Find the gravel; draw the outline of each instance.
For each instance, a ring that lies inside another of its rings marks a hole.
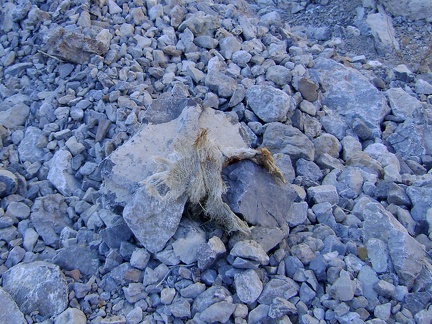
[[[431,19],[420,15],[431,10],[427,1],[419,15],[415,6],[388,1],[254,1],[157,2],[153,0],[56,2],[6,1],[0,20],[3,29],[0,39],[0,298],[8,310],[0,315],[1,322],[38,323],[295,323],[428,323],[432,321],[432,197],[432,133]],[[200,129],[205,126],[225,156],[232,150],[268,148],[287,183],[282,184],[252,161],[231,161],[221,174],[227,189],[222,198],[226,206],[250,224],[250,234],[226,231],[189,203],[184,195],[174,201],[158,199],[142,184],[159,169],[155,162],[170,161],[180,136]],[[395,32],[381,34],[384,27]]]

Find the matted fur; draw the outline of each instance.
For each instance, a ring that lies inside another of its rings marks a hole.
[[[235,231],[250,233],[250,229],[246,222],[239,218],[222,199],[222,195],[227,191],[221,175],[223,167],[233,162],[245,159],[249,159],[263,166],[274,176],[285,183],[284,177],[274,162],[270,152],[264,148],[256,150],[250,148],[229,150],[224,155],[216,143],[208,138],[208,130],[200,129],[196,139],[183,139],[176,144],[173,159],[158,157],[154,159],[163,169],[147,178],[144,182],[149,192],[160,199],[176,199],[185,194],[190,202],[201,206],[208,217],[222,225],[228,232]]]

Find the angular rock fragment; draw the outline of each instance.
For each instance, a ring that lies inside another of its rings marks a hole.
[[[50,263],[43,261],[38,261],[30,263],[22,263],[13,267],[3,274],[3,287],[14,299],[24,314],[29,314],[34,311],[38,311],[40,315],[48,317],[59,314],[66,309],[68,302],[68,286],[65,278],[59,267]]]

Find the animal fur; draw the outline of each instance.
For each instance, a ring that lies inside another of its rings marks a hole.
[[[226,192],[226,186],[221,177],[223,167],[234,162],[245,159],[249,159],[263,166],[274,176],[282,182],[286,182],[281,172],[277,167],[270,152],[265,148],[255,150],[247,148],[243,149],[228,150],[228,153],[223,154],[219,146],[208,138],[208,130],[200,129],[198,135],[195,139],[184,139],[176,145],[173,159],[158,157],[154,159],[162,167],[161,171],[154,174],[145,180],[145,184],[150,193],[162,199],[176,199],[185,194],[192,204],[200,205],[208,217],[224,226],[227,231],[240,231],[244,233],[250,233],[250,229],[246,222],[239,218],[222,199],[222,195]]]

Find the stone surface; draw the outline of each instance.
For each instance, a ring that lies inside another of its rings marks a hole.
[[[277,180],[263,168],[250,161],[242,161],[226,167],[223,173],[226,177],[226,182],[228,186],[228,190],[226,196],[226,200],[233,212],[243,215],[243,217],[249,224],[270,227],[283,227],[286,222],[286,212],[297,195],[290,185],[284,184]]]
[[[283,153],[290,156],[291,160],[295,161],[300,158],[303,158],[307,160],[313,161],[315,155],[313,143],[299,130],[292,126],[276,122],[267,124],[264,134],[263,141],[263,146],[269,149],[273,153]]]
[[[261,246],[255,241],[251,240],[243,240],[245,241],[240,241],[235,244],[229,253],[233,256],[251,260],[256,261],[263,265],[268,264],[269,260],[268,256]]]
[[[85,315],[81,310],[74,308],[67,308],[67,309],[57,316],[54,323],[57,324],[83,324],[87,323],[87,319]]]
[[[364,222],[363,233],[366,242],[372,238],[379,239],[386,243],[391,260],[402,282],[408,286],[412,285],[414,280],[420,273],[423,267],[425,253],[424,246],[419,243],[409,235],[406,229],[395,219],[393,215],[385,210],[382,206],[377,203],[370,203],[365,206],[363,213]]]
[[[236,293],[238,297],[243,303],[248,304],[255,302],[261,293],[263,288],[263,285],[260,279],[254,270],[250,269],[235,275],[234,282],[236,289]]]
[[[47,262],[41,261],[19,264],[13,267],[3,274],[3,287],[13,298],[24,314],[29,314],[34,311],[38,311],[43,316],[51,316],[59,314],[66,309],[68,302],[68,286],[65,278],[59,267]]]
[[[352,69],[347,68],[340,64],[328,59],[321,58],[316,60],[316,63],[311,73],[317,73],[326,92],[323,97],[323,103],[328,106],[331,110],[342,116],[348,124],[352,124],[354,118],[360,118],[372,131],[374,137],[381,135],[380,125],[384,118],[390,111],[385,98],[367,79],[358,72]],[[361,101],[355,97],[361,95]]]
[[[23,314],[19,308],[18,307],[16,303],[9,293],[1,287],[0,288],[0,301],[2,305],[3,311],[0,315],[0,322],[5,323],[24,323],[26,322]]]
[[[66,196],[70,196],[75,195],[75,192],[80,189],[80,185],[78,180],[72,175],[72,171],[70,163],[72,159],[72,156],[70,152],[66,150],[58,150],[50,162],[50,169],[48,175],[48,179],[57,189],[61,193]]]
[[[52,194],[35,200],[30,217],[38,234],[43,238],[45,244],[49,245],[56,246],[59,240],[61,231],[66,227],[71,225],[71,221],[67,216],[66,212],[67,206],[63,197],[59,194]]]
[[[265,122],[269,123],[274,122],[284,122],[289,116],[291,112],[295,109],[295,105],[293,99],[288,95],[282,91],[269,86],[258,86],[253,86],[246,91],[246,98],[248,105],[257,116]]]

